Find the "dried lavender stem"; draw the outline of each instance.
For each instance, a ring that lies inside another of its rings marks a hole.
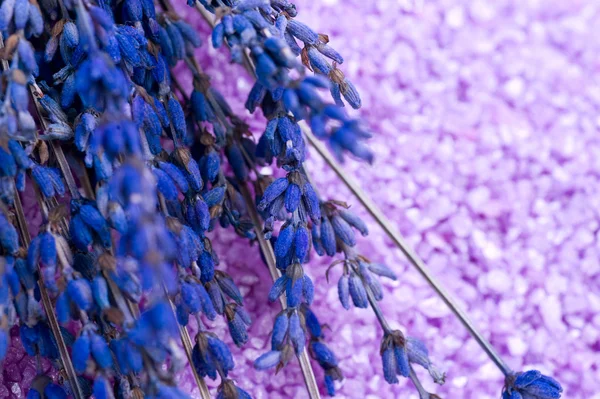
[[[259,245],[264,255],[271,276],[274,281],[282,275],[276,267],[276,263],[275,256],[272,245],[265,239],[262,233],[262,224],[259,216],[254,207],[254,203],[250,191],[245,183],[241,181],[240,188],[241,192],[247,205],[248,211],[253,223]],[[320,395],[312,368],[308,356],[306,347],[298,357],[302,372],[310,399],[320,399]],[[287,307],[283,294],[279,299],[283,310]]]
[[[425,264],[411,248],[389,220],[352,177],[347,174],[327,149],[312,133],[306,123],[299,123],[308,142],[335,172],[342,181],[369,212],[375,220],[423,277],[458,318],[473,337],[504,375],[509,375],[512,371],[489,342],[478,330],[458,304],[429,270]]]

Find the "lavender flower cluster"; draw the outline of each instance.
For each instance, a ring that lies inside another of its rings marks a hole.
[[[69,0],[3,0],[0,9],[3,69],[0,116],[0,362],[7,353],[11,328],[16,325],[28,355],[47,358],[66,376],[53,381],[40,370],[26,397],[167,398],[188,397],[175,385],[175,374],[190,362],[198,379],[220,379],[216,397],[225,399],[250,398],[243,388],[243,376],[235,375],[235,360],[223,338],[211,331],[211,322],[222,317],[236,346],[243,346],[249,339],[250,319],[234,277],[219,269],[219,257],[209,238],[212,229],[232,227],[241,238],[261,243],[265,261],[278,276],[265,300],[281,301],[283,309],[273,321],[271,349],[255,360],[256,369],[282,369],[294,358],[308,354],[324,372],[326,393],[334,396],[336,382],[343,379],[342,367],[329,347],[323,326],[310,307],[316,289],[305,270],[312,256],[342,256],[329,267],[341,266],[337,287],[341,307],[372,308],[384,333],[380,348],[384,380],[391,384],[399,383],[398,376],[412,379],[422,399],[438,397],[423,390],[412,366],[424,367],[436,383],[443,384],[445,376],[432,362],[424,342],[390,328],[377,302],[384,299],[380,278],[397,279],[388,267],[358,254],[355,234],[368,235],[366,225],[342,202],[320,196],[304,166],[306,146],[300,123],[304,121],[341,161],[347,155],[370,163],[374,156],[364,142],[371,135],[361,122],[345,113],[345,105],[360,109],[360,95],[340,68],[344,59],[329,43],[329,39],[296,19],[296,7],[286,0],[190,0],[187,4],[213,14],[218,20],[210,39],[214,48],[229,46],[232,61],[253,69],[257,77],[245,105],[251,113],[260,108],[269,122],[258,138],[212,86],[193,54],[203,39],[163,0],[157,8],[152,0],[97,1]],[[560,398],[560,383],[535,371],[507,374],[502,397],[510,399]],[[30,237],[19,193],[32,184],[45,220],[36,237]],[[183,60],[193,77],[193,91],[188,97],[171,70]],[[274,179],[259,172],[261,167],[275,163],[282,177]],[[191,321],[198,331],[188,348],[185,341]]]

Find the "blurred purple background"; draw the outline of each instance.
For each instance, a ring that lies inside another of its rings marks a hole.
[[[363,109],[358,112],[375,134],[370,144],[378,156],[373,167],[351,161],[345,165],[404,234],[424,260],[515,370],[536,368],[559,379],[565,388],[564,399],[600,399],[600,276],[598,211],[600,207],[600,136],[599,131],[600,5],[597,1],[559,0],[471,1],[365,0],[297,0],[300,20],[330,36],[331,44],[347,58],[341,68],[362,93]],[[500,398],[503,377],[442,302],[411,267],[317,155],[312,153],[307,165],[320,191],[331,198],[346,201],[369,222],[370,236],[359,241],[358,251],[372,259],[386,263],[399,274],[398,282],[384,282],[386,294],[381,306],[393,327],[424,340],[433,358],[449,375],[443,388],[431,384],[424,369],[417,370],[429,389],[445,398]],[[315,310],[321,321],[328,324],[327,341],[338,356],[347,379],[339,385],[339,398],[418,398],[409,380],[392,387],[384,383],[378,354],[381,332],[370,310],[342,310],[334,283],[328,284],[324,276],[328,262],[316,258],[305,268],[316,283]],[[224,267],[242,287],[246,305],[255,319],[247,346],[233,350],[237,365],[231,377],[256,398],[306,398],[299,367],[295,363],[278,374],[253,371],[252,361],[269,347],[268,332],[278,308],[265,303],[271,281],[257,251],[230,231],[211,233]],[[227,51],[217,52],[206,43],[199,52],[201,61],[214,83],[259,133],[265,122],[250,118],[242,106],[251,85],[237,66],[229,65]],[[20,360],[17,339],[0,377],[0,397],[22,397],[20,384],[28,385],[31,364]],[[180,10],[207,33],[205,23],[180,0]],[[181,378],[180,384],[197,397],[189,370]],[[225,325],[217,322],[212,330],[227,337]],[[319,383],[323,374],[315,366]]]

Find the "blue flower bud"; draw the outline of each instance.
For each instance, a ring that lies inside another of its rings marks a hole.
[[[247,100],[245,104],[246,109],[253,114],[256,108],[263,100],[267,92],[264,86],[260,82],[256,81],[251,90],[248,96]],[[274,120],[276,125],[277,117],[268,122],[270,123]]]
[[[336,249],[336,242],[335,233],[333,227],[331,223],[327,217],[323,217],[321,220],[321,242],[325,251],[328,256],[332,256],[335,255]]]
[[[153,168],[152,171],[157,180],[157,186],[158,190],[165,198],[170,201],[176,201],[178,198],[178,191],[173,180],[169,176],[169,175],[160,169],[156,168]]]
[[[21,145],[17,141],[13,140],[8,140],[8,147],[12,156],[13,156],[17,166],[22,169],[30,169],[34,164],[29,157]],[[7,167],[4,163],[8,160],[3,160],[2,168]]]
[[[319,73],[324,75],[328,75],[332,71],[332,67],[318,50],[314,46],[309,46],[307,51],[308,59],[310,63],[311,68],[316,72],[314,73]]]
[[[84,279],[78,279],[76,280],[71,280],[67,287],[67,292],[72,301],[82,310],[86,311],[90,310],[93,304],[93,297],[91,288],[88,281]]]
[[[410,368],[407,354],[404,346],[394,346],[394,354],[396,362],[396,373],[401,376],[408,377],[410,372]]]
[[[367,294],[365,288],[361,279],[357,274],[351,273],[349,280],[349,289],[350,295],[355,306],[359,308],[368,308],[368,303]]]
[[[13,177],[17,174],[17,166],[14,157],[10,153],[5,151],[1,146],[0,149],[0,176]]]
[[[234,368],[234,361],[231,353],[229,349],[225,343],[218,339],[210,336],[208,336],[207,340],[208,344],[208,348],[211,354],[215,361],[219,366],[224,375],[227,376],[228,372]]]
[[[177,320],[181,326],[185,326],[184,327],[188,325],[189,321],[190,310],[186,307],[186,305],[179,303],[181,304],[177,304],[176,309],[176,316]]]
[[[10,87],[10,98],[14,107],[16,111],[27,111],[29,102],[28,94],[26,86],[23,84],[15,82],[17,81],[12,81]]]
[[[301,41],[307,44],[316,44],[319,39],[319,35],[306,25],[294,19],[289,20],[287,25],[287,29],[293,36],[297,38]]]
[[[232,320],[228,322],[230,334],[236,346],[241,347],[248,339],[246,326],[238,315],[236,314]]]
[[[143,17],[143,11],[142,2],[139,0],[126,0],[124,1],[125,5],[124,7],[129,17],[132,21],[141,21]]]
[[[274,61],[268,54],[262,53],[256,57],[256,73],[262,84],[266,85],[268,87],[272,87],[271,81],[273,76],[277,73],[278,69],[277,65]]]
[[[171,122],[174,130],[174,134],[180,139],[184,138],[186,135],[186,125],[184,113],[182,108],[178,100],[171,96],[168,101],[168,109]]]
[[[289,329],[289,337],[295,350],[296,354],[300,354],[304,350],[305,340],[305,336],[304,331],[301,325],[299,317],[297,312],[295,312],[290,316]]]
[[[259,211],[265,210],[268,205],[287,190],[289,183],[287,178],[279,178],[269,185],[265,191],[263,196],[258,206]]]
[[[189,190],[189,186],[187,181],[181,170],[174,165],[170,163],[166,162],[159,162],[159,168],[165,172],[175,183],[181,192],[185,194]]]
[[[168,23],[166,27],[166,32],[172,44],[173,56],[175,60],[182,60],[185,56],[185,42],[183,37],[179,29],[172,23]]]
[[[214,28],[211,35],[212,43],[214,48],[217,49],[221,47],[224,41],[224,38],[225,28],[223,23],[218,23]]]
[[[548,376],[542,375],[538,370],[531,370],[526,372],[518,373],[512,376],[514,379],[514,383],[510,385],[510,380],[507,376],[507,384],[505,387],[505,393],[511,392],[509,393],[518,392],[524,398],[533,397],[543,399],[556,399],[560,398],[563,390],[559,382]]]
[[[385,380],[390,384],[396,384],[399,382],[397,376],[396,378],[397,366],[396,358],[392,347],[388,347],[383,351],[382,356],[382,360],[384,376]]]
[[[215,151],[211,151],[203,157],[200,162],[201,168],[202,178],[208,181],[214,181],[218,175],[220,168],[220,161],[219,154]]]
[[[6,257],[5,269],[5,273],[6,283],[12,293],[13,297],[14,296],[18,295],[21,290],[21,286],[20,277],[17,272],[16,268],[21,268],[25,273],[30,274],[27,269],[26,263],[23,259],[19,258],[15,259],[11,257]],[[8,298],[4,301],[0,301],[1,302],[6,302]],[[35,282],[33,279],[31,281]]]
[[[91,354],[91,343],[89,335],[83,332],[75,342],[73,346],[72,355],[72,362],[75,369],[78,373],[83,373],[87,367],[87,361]]]
[[[96,334],[91,334],[91,351],[94,358],[98,366],[103,369],[107,369],[112,367],[113,363],[112,356],[108,346],[105,341],[102,337]]]
[[[281,258],[285,257],[292,245],[294,241],[295,229],[293,224],[290,224],[281,230],[274,247],[274,252],[277,258]]]
[[[83,251],[87,251],[89,246],[93,243],[93,237],[91,232],[87,225],[83,221],[79,213],[71,218],[70,225],[70,231],[72,240],[76,247]]]
[[[19,60],[24,70],[30,72],[35,76],[39,73],[37,62],[35,58],[33,46],[29,42],[24,39],[20,39],[17,49],[19,57]],[[31,8],[36,8],[32,6]]]
[[[306,275],[304,275],[303,280],[302,293],[306,302],[309,306],[312,304],[314,297],[314,285],[311,279]]]
[[[203,93],[197,90],[193,90],[191,97],[191,108],[193,112],[194,117],[199,121],[215,121],[215,117],[213,109]]]
[[[349,283],[349,279],[347,275],[342,275],[338,283],[338,293],[339,299],[342,305],[346,310],[350,309],[350,296]]]
[[[223,16],[222,21],[226,35],[232,35],[235,31],[233,24],[233,18],[230,14]]]
[[[301,196],[301,191],[299,186],[293,183],[291,183],[288,187],[286,191],[285,198],[285,205],[288,212],[293,213],[297,209],[300,202]]]
[[[287,277],[285,275],[280,277],[275,281],[275,282],[271,289],[270,289],[268,297],[269,301],[273,302],[277,300],[282,294],[286,288],[287,281]]]
[[[333,230],[338,238],[345,244],[352,247],[356,245],[356,241],[354,237],[354,232],[348,223],[338,215],[334,215],[331,219],[331,225],[333,226]]]
[[[34,275],[27,267],[26,263],[21,259],[17,258],[14,262],[14,270],[18,276],[18,277],[26,290],[34,289],[36,283]],[[6,258],[7,260],[13,258]]]
[[[42,16],[40,10],[36,4],[30,3],[29,10],[28,26],[30,31],[33,36],[38,36],[42,34],[44,29],[44,21]]]
[[[235,175],[238,180],[244,181],[248,178],[248,171],[241,149],[237,143],[233,143],[226,147],[226,155]]]
[[[295,55],[300,55],[302,51],[302,49],[298,44],[295,38],[287,30],[284,34],[284,39],[291,50]]]
[[[242,304],[242,296],[238,288],[235,284],[232,278],[228,274],[219,271],[215,273],[215,277],[218,284],[223,293],[224,293],[240,305]]]
[[[320,207],[320,202],[318,197],[316,193],[309,182],[304,185],[303,197],[305,206],[314,224],[319,222],[321,216]]]
[[[6,252],[10,254],[14,254],[18,250],[19,246],[18,239],[18,234],[16,230],[13,225],[9,223],[4,214],[0,212],[0,245]],[[30,248],[30,252],[32,251]]]
[[[100,309],[105,309],[110,307],[108,295],[108,287],[106,281],[101,275],[97,275],[92,282],[92,290],[94,299],[96,303]]]
[[[54,188],[55,193],[59,195],[60,196],[64,196],[65,192],[66,192],[60,173],[57,169],[53,168],[46,168],[47,173],[50,180]]]
[[[46,168],[37,165],[31,169],[32,176],[45,198],[50,198],[55,195],[55,191],[51,176],[49,174]]]
[[[20,30],[25,28],[28,19],[29,11],[29,7],[30,5],[28,0],[16,0],[14,8],[14,19],[13,19],[15,26],[16,30]]]
[[[201,271],[201,281],[207,282],[213,279],[214,273],[214,261],[211,254],[207,251],[203,251],[198,261]]]
[[[70,319],[70,301],[66,292],[59,296],[56,302],[56,310],[58,322],[62,324],[67,323]]]
[[[254,367],[258,370],[264,370],[272,368],[279,364],[281,357],[281,351],[272,350],[262,355],[254,361]]]
[[[210,87],[208,90],[210,94],[214,97],[216,103],[226,116],[231,117],[235,116],[235,115],[231,109],[231,108],[223,96],[220,91],[216,90],[214,87]]]
[[[79,214],[83,222],[98,234],[103,240],[103,245],[106,247],[110,247],[110,233],[107,222],[102,215],[95,206],[87,204],[79,207]]]
[[[313,247],[315,251],[319,256],[323,256],[325,253],[324,249],[322,245],[320,234],[320,226],[314,223],[313,224],[311,229],[312,241]]]
[[[321,325],[315,314],[310,309],[307,305],[303,309],[305,320],[306,326],[308,331],[312,336],[314,338],[320,338],[322,335],[322,330]]]
[[[195,289],[195,285],[188,283],[183,283],[181,286],[181,293],[182,299],[184,303],[189,309],[190,313],[196,313],[200,311],[201,307],[200,301],[198,297]]]
[[[55,267],[57,258],[56,243],[53,235],[48,232],[40,234],[40,239],[39,252],[40,262],[42,266],[47,267]]]
[[[67,394],[64,389],[60,386],[56,384],[52,383],[50,383],[45,387],[44,392],[44,397],[48,399],[67,399]]]
[[[207,283],[206,286],[207,291],[216,313],[222,315],[225,308],[225,304],[224,300],[223,295],[217,283]]]
[[[203,195],[204,200],[209,208],[211,208],[216,205],[220,204],[223,200],[225,194],[226,188],[223,186],[218,186],[220,187],[216,187],[209,191],[204,194]]]
[[[345,79],[343,83],[340,86],[340,91],[348,103],[355,109],[359,109],[362,105],[360,96],[355,86],[349,80]]]
[[[210,320],[214,320],[216,317],[216,311],[210,296],[206,290],[203,285],[199,284],[195,286],[196,290],[196,293],[200,299],[202,310],[206,317]]]
[[[203,234],[208,229],[210,220],[210,212],[207,205],[202,198],[198,198],[195,202],[188,205],[187,212],[187,219],[193,229],[199,234]]]
[[[272,334],[271,345],[273,350],[281,350],[284,344],[287,335],[289,324],[289,318],[286,312],[283,312],[276,318],[274,324]]]
[[[97,399],[113,399],[112,390],[107,380],[102,376],[97,376],[94,381],[93,390],[94,397]]]
[[[305,226],[301,224],[297,229],[295,235],[294,241],[295,245],[295,254],[299,261],[303,262],[305,258],[308,253],[310,246],[310,240],[308,230]]]
[[[319,341],[314,341],[311,343],[311,347],[315,356],[315,358],[323,368],[328,368],[335,367],[339,364],[334,353],[323,343]]]
[[[300,304],[302,296],[303,290],[303,279],[301,278],[294,280],[288,277],[286,286],[287,304],[290,307],[296,307]]]
[[[298,97],[295,90],[289,89],[285,89],[282,97],[285,109],[293,113],[296,118],[300,119],[304,118],[305,114],[302,108]]]

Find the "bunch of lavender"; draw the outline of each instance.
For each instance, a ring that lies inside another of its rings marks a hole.
[[[0,360],[6,355],[10,327],[17,324],[28,355],[48,357],[67,378],[54,381],[40,374],[27,397],[142,397],[187,397],[175,385],[174,375],[189,361],[204,398],[209,396],[203,378],[220,379],[217,398],[245,398],[251,396],[231,378],[236,363],[224,340],[209,329],[212,321],[223,316],[235,346],[245,345],[251,321],[233,277],[218,269],[219,258],[208,237],[212,229],[232,227],[240,237],[258,242],[275,282],[267,300],[281,300],[282,309],[273,322],[271,350],[255,360],[256,369],[284,368],[295,355],[299,358],[312,397],[319,397],[308,376],[313,375],[306,353],[324,370],[326,392],[333,396],[343,368],[329,347],[322,326],[310,306],[314,296],[314,284],[305,269],[313,251],[320,256],[342,254],[343,259],[333,262],[343,266],[337,289],[342,307],[372,308],[384,332],[380,347],[384,378],[390,384],[398,383],[398,375],[412,379],[422,399],[438,397],[425,391],[412,368],[415,363],[427,369],[435,382],[443,383],[444,375],[433,365],[423,342],[390,328],[377,303],[384,298],[379,277],[396,278],[390,269],[357,254],[355,232],[367,235],[366,225],[341,202],[320,197],[305,168],[306,144],[300,123],[306,120],[315,135],[326,142],[340,160],[347,154],[369,162],[374,158],[364,141],[371,135],[358,120],[347,116],[343,106],[361,107],[360,94],[339,68],[344,58],[329,45],[329,38],[296,20],[296,8],[286,0],[188,1],[189,5],[219,17],[210,37],[214,47],[229,46],[233,62],[242,63],[257,76],[245,105],[251,113],[260,108],[269,122],[258,139],[232,110],[193,56],[202,39],[177,15],[167,0],[156,6],[152,0],[97,1],[67,0],[3,0],[0,9],[0,27],[4,41],[0,149],[0,246]],[[505,398],[560,398],[560,384],[536,371],[515,373],[506,368]],[[45,221],[31,240],[18,192],[32,183]],[[183,60],[194,78],[191,94],[180,86],[171,69]],[[259,167],[276,162],[283,176],[276,179],[258,173]],[[191,319],[198,329],[192,343],[187,329]]]

